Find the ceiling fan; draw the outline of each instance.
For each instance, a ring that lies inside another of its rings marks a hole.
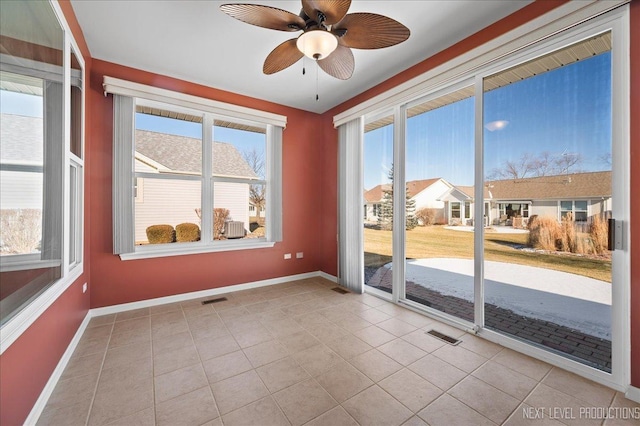
[[[352,0],[302,0],[302,9],[299,15],[278,8],[253,4],[222,4],[219,9],[230,16],[246,23],[270,29],[292,32],[304,31],[298,37],[285,41],[274,49],[266,58],[263,67],[264,74],[274,74],[294,64],[305,55],[315,60],[321,69],[335,78],[346,80],[352,76],[355,64],[351,48],[366,49],[377,49],[396,45],[408,39],[411,31],[400,23],[388,17],[372,13],[347,13]]]

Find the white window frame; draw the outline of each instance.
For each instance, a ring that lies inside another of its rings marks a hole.
[[[40,78],[55,79],[63,83],[64,121],[63,130],[64,148],[63,167],[64,171],[63,186],[63,237],[62,258],[59,262],[54,260],[44,261],[40,260],[39,255],[16,255],[1,261],[0,272],[23,270],[62,265],[61,278],[54,282],[36,298],[3,325],[0,330],[0,354],[4,353],[84,272],[84,184],[83,161],[70,152],[70,119],[71,103],[69,95],[73,78],[71,70],[71,51],[80,52],[71,30],[57,1],[49,1],[63,32],[63,64],[62,72],[58,67],[54,68],[48,64],[42,64],[29,60],[20,60],[21,64],[33,68]],[[77,182],[78,207],[73,214],[76,220],[76,235],[71,237],[68,233],[71,214],[69,210],[70,200],[70,165],[80,166]],[[84,85],[82,92],[81,131],[81,153],[85,152],[84,146],[85,142],[84,128],[86,101],[86,66],[83,56],[76,53],[76,57],[82,69],[81,79]],[[70,238],[75,238],[76,253],[81,254],[72,265],[69,261]],[[6,55],[2,55],[2,67],[10,70],[17,65]]]
[[[401,110],[412,103],[440,93],[454,91],[456,86],[469,79],[475,80],[476,93],[482,93],[484,77],[609,30],[613,33],[612,92],[613,121],[612,125],[613,157],[616,168],[613,172],[612,188],[625,188],[629,181],[629,53],[629,5],[623,0],[607,2],[570,2],[473,50],[335,116],[333,126],[338,127],[357,117],[370,117],[390,108]],[[479,329],[472,323],[430,310],[404,299],[402,289],[395,286],[391,301],[402,303],[465,329],[480,330],[482,336],[488,339],[624,392],[628,390],[630,369],[630,332],[628,300],[630,276],[630,259],[628,246],[613,253],[617,266],[613,278],[620,285],[614,286],[612,297],[613,308],[612,328],[613,338],[612,359],[614,367],[612,373],[601,371],[569,359],[518,341],[508,336],[482,328],[484,324],[483,275],[484,252],[482,223],[476,220],[474,236],[474,252],[482,254],[475,259],[475,316]],[[483,145],[482,96],[476,96],[476,119],[475,182],[484,182],[483,169]],[[629,226],[630,214],[628,194],[620,191],[613,201],[616,219],[624,222],[624,241],[629,241]],[[405,258],[394,251],[394,283],[404,283],[404,269],[395,263]],[[403,247],[404,233],[394,230],[393,245]],[[482,199],[484,195],[482,185],[475,185],[475,199]],[[395,125],[403,129],[406,121],[404,115],[396,116]],[[404,135],[399,134],[396,143],[400,152],[404,149]],[[476,203],[474,213],[477,217],[483,213],[482,203]],[[398,170],[405,165],[403,160],[394,164]],[[398,194],[395,201],[403,201]],[[401,220],[404,212],[398,211]]]
[[[203,142],[202,174],[197,176],[166,173],[152,175],[130,169],[128,163],[134,161],[128,154],[117,160],[118,156],[114,155],[114,168],[121,170],[131,170],[130,180],[125,175],[123,181],[133,182],[134,177],[161,179],[196,180],[202,182],[201,208],[203,212],[213,211],[213,182],[223,182],[257,184],[265,184],[267,197],[265,214],[266,230],[266,237],[213,241],[213,225],[211,215],[203,215],[201,221],[201,240],[196,242],[140,245],[133,245],[133,251],[128,250],[120,251],[114,246],[114,251],[123,260],[129,260],[249,249],[270,248],[282,239],[282,133],[287,117],[206,99],[104,76],[104,92],[133,98],[133,108],[130,119],[135,120],[136,105],[142,105],[165,110],[181,112],[203,117],[202,122]],[[213,176],[211,156],[203,153],[212,152],[214,137],[213,133],[214,123],[218,119],[224,121],[264,128],[266,137],[265,154],[265,179],[253,179]],[[114,224],[114,241],[118,240],[124,241],[136,237],[125,233],[134,229],[134,223],[121,226]],[[135,220],[133,212],[126,212],[118,217],[114,216],[114,220]],[[114,180],[114,200],[122,197]],[[135,202],[129,203],[125,202],[121,205],[133,204],[135,210]],[[115,130],[113,134],[122,134]]]
[[[576,212],[586,212],[588,221],[589,214],[590,200],[563,199],[564,200],[558,200],[558,221],[561,222],[562,220],[562,212],[563,214],[562,206],[562,202],[571,202],[571,211],[567,210],[567,213],[570,212],[573,214],[574,221],[576,221]],[[576,202],[586,202],[586,210],[578,210],[576,207]]]

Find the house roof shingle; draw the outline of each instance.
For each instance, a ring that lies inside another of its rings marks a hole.
[[[538,199],[562,199],[600,197],[611,197],[611,171],[602,171],[600,172],[591,172],[539,177],[490,181],[486,182],[493,199],[517,200]]]
[[[150,159],[173,171],[192,173],[201,173],[202,165],[202,143],[200,139],[142,130],[136,130],[136,151]],[[253,179],[259,178],[233,144],[221,142],[213,142],[213,175],[239,177]]]
[[[407,191],[412,197],[418,194],[442,178],[432,178],[430,179],[416,180],[407,182]],[[390,190],[390,184],[381,184],[383,185],[378,185],[364,193],[364,198],[366,202],[373,203],[381,201],[385,190]]]

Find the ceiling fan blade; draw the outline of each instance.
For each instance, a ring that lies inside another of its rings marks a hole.
[[[354,55],[349,47],[338,45],[337,49],[326,58],[318,61],[318,64],[325,72],[334,77],[343,80],[347,80],[352,76],[355,66]]]
[[[265,28],[283,31],[298,31],[305,29],[305,21],[299,16],[287,11],[273,7],[251,4],[224,4],[219,7],[223,12],[230,16],[243,22]]]
[[[337,35],[340,44],[348,47],[362,49],[377,49],[392,46],[400,43],[408,39],[410,35],[410,30],[402,24],[386,16],[370,13],[353,13],[347,15],[339,22],[332,27],[332,31]],[[339,34],[344,32],[346,29],[346,32],[341,38]]]
[[[292,65],[304,56],[302,52],[297,48],[296,43],[297,39],[295,38],[286,41],[277,46],[267,57],[263,66],[263,73],[269,75],[280,71]]]
[[[326,18],[324,22],[327,25],[332,25],[340,21],[346,14],[351,4],[351,0],[302,0],[302,4],[305,14],[317,22],[318,20],[318,12],[322,12]]]

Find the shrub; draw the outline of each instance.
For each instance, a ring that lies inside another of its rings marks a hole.
[[[214,240],[219,240],[224,239],[223,232],[224,234],[225,224],[230,213],[228,209],[222,208],[215,208],[214,211],[213,223],[214,231]]]
[[[434,225],[437,215],[437,209],[429,208],[421,208],[415,213],[415,217],[417,220],[419,225],[423,226],[427,226]]]
[[[0,211],[0,237],[2,244],[1,251],[5,253],[18,254],[24,254],[31,253],[39,249],[42,233],[42,215],[41,210],[35,209],[9,209]]]
[[[176,238],[176,242],[194,242],[200,240],[200,229],[197,224],[191,223],[182,223],[175,226]]]
[[[176,233],[172,225],[163,225],[155,225],[149,226],[146,230],[147,238],[150,244],[158,244],[171,243],[175,241]]]
[[[225,225],[230,213],[228,209],[220,208],[214,208],[213,217],[213,230],[214,240],[220,240],[225,239],[224,235]],[[201,219],[201,209],[196,207],[195,212],[199,219]]]
[[[556,250],[561,240],[561,228],[556,219],[552,217],[533,215],[529,220],[529,228],[528,245],[535,248],[539,249],[552,251]]]
[[[588,255],[592,254],[593,250],[593,246],[592,243],[588,237],[587,237],[583,234],[581,235],[579,234],[576,241],[576,249],[575,253]]]
[[[593,216],[593,220],[589,230],[594,253],[599,254],[603,254],[607,252],[608,248],[608,222],[599,215]]]
[[[575,223],[573,215],[570,211],[566,216],[562,218],[561,233],[561,250],[566,252],[577,253],[577,243]]]

